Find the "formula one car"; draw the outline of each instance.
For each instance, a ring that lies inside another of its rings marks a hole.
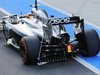
[[[99,53],[99,37],[96,31],[92,29],[84,30],[84,19],[80,19],[80,17],[76,16],[61,18],[54,18],[54,16],[48,17],[48,16],[45,10],[41,10],[36,7],[38,7],[37,0],[35,0],[35,5],[31,5],[31,6],[35,6],[32,10],[28,15],[13,15],[4,17],[3,20],[2,25],[3,23],[3,32],[7,43],[12,45],[20,50],[20,54],[23,62],[25,64],[35,63],[34,64],[38,63],[40,65],[44,63],[46,63],[50,62],[66,60],[68,56],[76,56],[77,54],[81,54],[81,55],[86,57],[95,56]],[[70,39],[70,34],[68,34],[64,26],[65,25],[71,25],[69,24],[73,24],[73,27],[75,36],[73,40]]]

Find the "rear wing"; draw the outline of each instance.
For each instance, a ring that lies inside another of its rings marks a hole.
[[[80,33],[82,33],[83,36],[84,34],[84,19],[80,19],[80,17],[76,16],[72,17],[68,17],[62,18],[52,18],[48,20],[49,25],[55,26],[58,25],[62,25],[73,24],[73,27],[75,36]]]
[[[59,18],[52,18],[48,20],[48,23],[52,25],[58,25],[67,24],[80,23],[81,22],[80,18],[75,16],[76,17],[71,17]]]

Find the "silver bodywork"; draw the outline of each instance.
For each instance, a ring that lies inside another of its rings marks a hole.
[[[4,17],[3,19],[6,23],[5,26],[5,30],[9,33],[6,33],[8,37],[9,35],[10,37],[9,30],[13,29],[12,30],[16,31],[14,32],[18,31],[20,35],[21,34],[22,34],[26,36],[38,36],[45,39],[45,41],[49,43],[50,41],[51,36],[53,36],[57,38],[59,38],[59,36],[57,35],[64,33],[65,33],[67,32],[63,29],[59,29],[61,28],[57,25],[58,26],[49,26],[51,25],[47,23],[48,21],[48,17],[46,13],[42,10],[38,10],[34,8],[33,8],[31,12],[32,15],[33,13],[33,15],[29,17],[31,18],[24,17],[26,18],[19,18],[21,17],[17,15],[16,14],[14,18],[12,18],[14,15]],[[51,29],[47,28],[49,27],[47,26],[52,27]],[[38,17],[40,18],[37,18]]]

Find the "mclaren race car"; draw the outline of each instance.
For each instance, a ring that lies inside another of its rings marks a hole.
[[[84,30],[84,19],[80,19],[80,17],[76,16],[61,18],[54,18],[54,16],[48,17],[48,16],[45,10],[41,10],[36,7],[38,7],[37,0],[35,1],[35,5],[30,5],[35,7],[30,11],[32,12],[27,15],[13,15],[4,17],[3,20],[2,25],[3,23],[3,33],[5,37],[7,43],[13,45],[14,47],[19,49],[20,51],[21,58],[24,64],[28,64],[32,63],[41,65],[41,64],[50,62],[66,60],[68,56],[77,56],[75,55],[80,54],[83,56],[87,57],[96,56],[99,52],[99,37],[96,31],[92,29]],[[75,36],[74,39],[72,39],[70,38],[70,34],[68,34],[66,30],[64,25],[71,25],[69,24],[73,24],[73,28],[74,32],[73,32]]]

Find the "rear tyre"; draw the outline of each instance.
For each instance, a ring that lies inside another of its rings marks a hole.
[[[87,57],[96,56],[99,52],[99,47],[100,49],[99,42],[99,37],[96,31],[92,29],[87,29],[89,30],[85,30],[84,35],[84,39],[81,39],[79,42],[80,51],[81,50],[85,50],[87,51],[83,54],[81,55]]]
[[[23,37],[20,42],[20,53],[22,60],[24,64],[30,64],[31,63],[36,64],[37,62],[37,60],[39,52],[40,47],[40,43],[39,39],[35,36],[25,36],[27,37]]]

